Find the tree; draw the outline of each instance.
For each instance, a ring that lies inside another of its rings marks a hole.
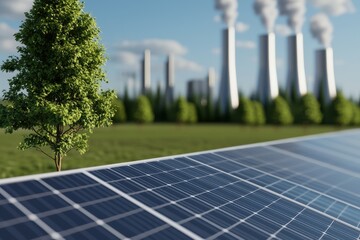
[[[124,103],[118,98],[114,98],[112,104],[113,108],[115,112],[115,113],[112,119],[113,121],[113,123],[122,123],[126,122],[126,113]]]
[[[293,117],[292,115],[288,104],[284,98],[280,96],[278,96],[278,97],[274,99],[270,105],[269,118],[270,123],[280,125],[287,125],[292,123],[293,121]]]
[[[111,103],[114,96],[114,92],[100,90],[101,81],[107,81],[102,67],[105,63],[104,49],[99,40],[99,30],[94,19],[88,14],[83,11],[84,5],[77,0],[59,0],[55,1],[41,0],[35,0],[32,9],[25,14],[26,18],[15,35],[15,39],[21,44],[18,48],[18,56],[9,57],[0,68],[4,71],[17,73],[9,81],[9,90],[4,93],[4,99],[10,103],[1,110],[7,116],[5,123],[7,134],[19,129],[28,129],[33,131],[26,136],[20,145],[21,149],[35,148],[54,160],[57,172],[61,170],[63,159],[70,150],[74,149],[82,153],[86,153],[88,134],[97,127],[110,125],[113,114]]]
[[[315,96],[309,93],[301,97],[299,102],[296,105],[295,110],[295,114],[296,122],[304,124],[317,124],[321,123],[322,119],[322,115],[319,102],[317,100]]]
[[[145,96],[141,95],[143,96],[139,96],[135,103],[134,120],[139,123],[150,123],[154,121],[154,117],[149,99]]]
[[[250,100],[245,98],[246,97],[242,97],[241,99],[240,97],[240,103],[234,114],[234,120],[237,122],[241,122],[239,123],[250,125],[255,124],[255,117],[254,106]]]
[[[189,117],[188,103],[187,102],[184,97],[179,97],[175,103],[174,109],[175,117],[175,121],[179,123],[185,123],[188,121]]]
[[[352,117],[351,124],[354,125],[360,125],[360,109],[358,105],[354,103],[351,103],[352,107]]]
[[[193,103],[188,103],[188,118],[187,122],[190,123],[196,123],[198,120],[197,110],[195,104]]]
[[[266,122],[265,112],[263,106],[260,102],[256,101],[253,101],[252,104],[253,104],[255,121],[255,125],[264,125]]]
[[[342,126],[350,124],[350,123],[352,119],[352,108],[351,104],[344,96],[341,92],[338,92],[337,96],[335,97],[330,106],[329,112],[330,112],[329,118],[330,118],[331,123]]]

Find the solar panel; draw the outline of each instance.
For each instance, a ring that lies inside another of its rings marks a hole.
[[[37,175],[10,179],[0,180],[0,239],[35,239],[39,238],[68,239],[214,239],[359,239],[360,231],[360,131],[353,130],[338,133],[264,143],[144,161],[63,172],[63,173]]]

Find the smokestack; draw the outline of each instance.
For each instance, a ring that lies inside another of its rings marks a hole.
[[[295,99],[299,98],[307,93],[307,87],[304,60],[303,36],[301,33],[300,33],[296,34],[288,37],[288,65],[287,88],[287,93],[290,99]]]
[[[274,33],[269,33],[264,35],[260,36],[259,40],[260,46],[259,50],[260,50],[260,60],[259,64],[260,66],[258,82],[258,95],[259,99],[263,104],[267,104],[272,100],[277,97],[279,93],[277,76],[276,59],[276,41]]]
[[[148,49],[144,51],[144,54],[142,62],[142,88],[141,93],[144,95],[148,94],[150,92],[151,86],[151,53]]]
[[[216,78],[216,74],[214,69],[212,68],[211,67],[208,71],[207,82],[207,95],[208,101],[212,101],[213,99],[213,93],[215,85]]]
[[[333,56],[333,49],[329,47],[329,48],[322,49],[315,51],[316,59],[316,64],[315,87],[315,94],[319,100],[326,104],[330,104],[333,98],[335,98],[337,94],[336,89],[334,69]]]
[[[223,62],[221,80],[220,84],[219,103],[220,111],[222,114],[226,114],[228,110],[237,108],[239,104],[238,92],[236,70],[236,60],[235,37],[235,27],[229,27],[223,31]]]
[[[166,93],[165,91],[166,97],[166,104],[172,104],[174,99],[174,92],[175,74],[174,55],[169,55],[168,59],[166,63]]]

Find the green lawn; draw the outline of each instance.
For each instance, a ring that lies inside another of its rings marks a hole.
[[[155,124],[153,125],[128,125],[114,126],[109,128],[97,129],[91,137],[89,142],[90,148],[86,154],[81,156],[75,152],[66,157],[63,164],[63,169],[71,169],[137,160],[177,154],[239,145],[272,140],[339,130],[339,128],[322,126],[308,127],[276,127],[272,126],[258,127],[249,127],[237,125],[191,125],[193,126],[179,125]],[[22,151],[17,149],[18,144],[23,136],[26,132],[22,131],[11,134],[5,134],[2,129],[0,132],[0,177],[2,178],[54,171],[53,162],[42,154],[33,150]]]

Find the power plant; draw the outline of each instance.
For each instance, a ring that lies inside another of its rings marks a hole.
[[[316,66],[315,81],[315,85],[314,90],[315,96],[326,104],[330,104],[333,98],[335,98],[337,94],[335,79],[333,53],[333,49],[329,47],[329,48],[322,49],[315,51]]]
[[[172,104],[174,100],[174,92],[175,74],[174,55],[169,55],[166,63],[166,85],[165,92],[166,104]]]
[[[268,103],[279,95],[278,81],[277,77],[276,54],[276,42],[274,33],[268,33],[260,36],[259,41],[259,66],[258,85],[258,89],[257,91],[259,100],[264,104]]]
[[[151,53],[148,49],[144,51],[143,59],[141,64],[142,72],[142,77],[141,94],[145,95],[149,93],[151,89]]]
[[[239,104],[239,100],[237,83],[236,66],[236,59],[235,36],[235,27],[229,27],[223,31],[223,50],[222,73],[220,82],[219,103],[220,112],[223,114],[227,113],[228,110],[237,108]]]
[[[298,99],[307,93],[307,86],[305,69],[304,62],[304,57],[303,36],[300,32],[296,34],[288,37],[288,65],[287,84],[286,88],[287,94],[291,99]]]

